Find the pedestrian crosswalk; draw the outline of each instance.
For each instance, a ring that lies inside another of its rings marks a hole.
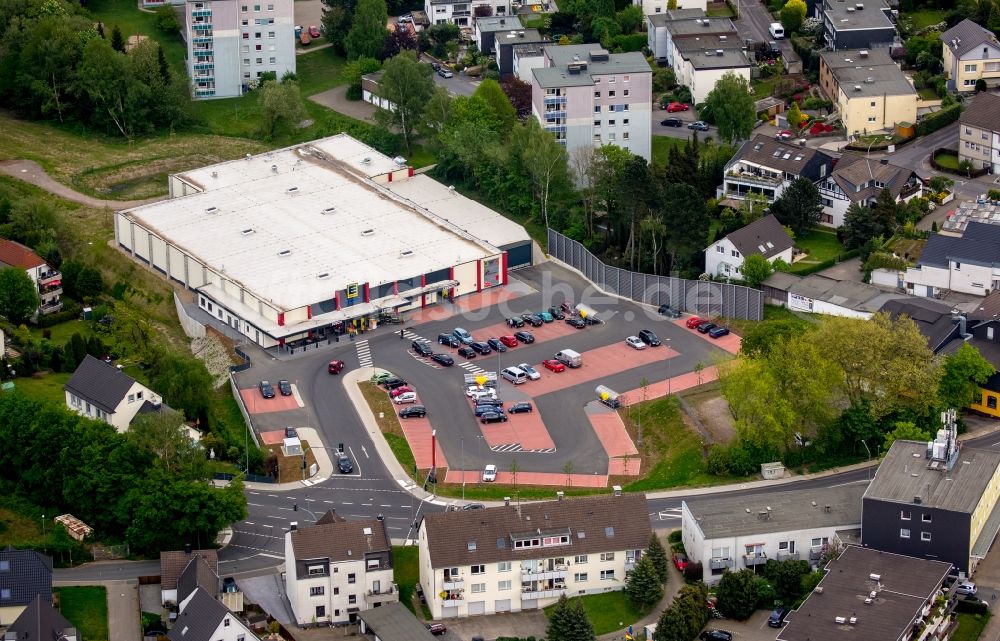
[[[423,337],[413,332],[409,329],[404,329],[400,331],[402,331],[404,338],[411,340],[415,340],[427,342]]]
[[[366,339],[355,341],[356,350],[360,366],[363,367],[372,367],[373,363],[369,341]]]
[[[466,370],[472,374],[481,374],[487,371],[470,362],[466,361],[467,362],[458,363],[457,366]]]

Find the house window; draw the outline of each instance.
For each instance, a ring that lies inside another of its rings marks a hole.
[[[627,118],[623,119],[623,125],[629,125],[629,120],[630,119]]]
[[[261,32],[255,32],[254,36],[256,40],[261,38]]]
[[[316,606],[315,611],[315,616],[317,619],[326,617],[325,616],[325,606]]]
[[[930,532],[921,532],[921,541],[928,542],[930,542],[932,537]]]
[[[243,63],[245,66],[249,66],[250,64],[250,59],[248,58],[244,58],[243,61]]]
[[[135,395],[133,394],[129,394],[128,397],[128,403],[133,403],[135,400]]]
[[[724,246],[720,245],[718,245],[717,248],[717,252],[720,253],[725,254],[725,250]]]
[[[498,591],[506,591],[511,589],[511,580],[503,580],[498,582]]]
[[[616,82],[616,78],[613,76],[611,76],[608,81],[610,83],[608,84],[613,84]]]
[[[248,7],[247,5],[243,5],[242,7],[241,5],[241,11],[244,12],[244,13],[248,11]]]
[[[877,122],[875,121],[878,119],[874,116],[869,116],[868,118],[868,122],[871,123]]]
[[[595,91],[594,94],[594,98],[601,98],[601,92],[599,91]]]
[[[486,591],[486,583],[473,583],[471,587],[473,593],[482,593]]]
[[[351,604],[356,604],[357,602],[357,595],[353,594],[352,594],[348,596],[348,603]]]
[[[607,553],[601,553],[600,556],[600,560],[603,561],[614,561],[615,557],[615,553],[613,552],[609,552]]]
[[[977,64],[966,64],[964,67],[965,72],[975,72],[977,68]]]
[[[623,82],[629,82],[630,80],[630,76],[628,75],[624,75],[623,78]]]
[[[380,565],[380,561],[377,559],[369,559],[367,562],[367,569],[369,570],[378,569]]]
[[[588,573],[574,573],[574,581],[578,583],[585,582],[588,580]]]
[[[601,580],[615,580],[615,570],[602,570],[600,574]]]
[[[254,5],[254,12],[259,12],[260,10],[260,5]]]
[[[623,132],[623,138],[624,140],[628,140],[630,136],[630,133],[628,132]]]
[[[241,20],[241,26],[245,27],[248,26],[249,22],[249,20],[245,18]]]
[[[623,90],[623,95],[626,97],[628,97],[630,93],[628,88]]]
[[[963,82],[963,86],[967,86],[967,87],[975,85],[976,79],[965,79]]]
[[[615,126],[616,122],[616,121],[612,119],[613,120],[609,120],[608,123],[609,126]]]
[[[308,575],[310,576],[321,575],[325,574],[324,566],[320,565],[315,566],[308,566]]]
[[[268,34],[268,38],[272,39],[275,38],[275,32],[273,31],[269,31]]]
[[[819,538],[813,538],[811,541],[811,547],[816,548],[822,547],[828,543],[828,537],[823,537]]]
[[[11,599],[11,590],[8,588],[3,588],[5,589],[0,589],[0,600],[7,600]]]
[[[270,11],[274,11],[274,5],[272,4],[268,4],[267,6],[267,10]]]
[[[600,105],[596,105],[594,108],[594,113],[601,113],[601,107]]]
[[[602,121],[598,119],[595,119],[594,122],[594,126],[596,127],[600,127]]]
[[[498,563],[497,568],[498,572],[507,572],[511,571],[512,565],[510,561],[503,561]]]
[[[987,398],[987,407],[990,409],[997,409],[997,397],[990,394]]]
[[[921,521],[925,523],[929,523],[932,522],[932,515],[927,513],[925,513],[921,515]]]
[[[356,577],[355,573],[349,573],[348,576],[348,584],[352,584],[356,582]]]
[[[738,258],[739,256],[739,252],[735,250],[732,250],[731,253],[732,256]]]
[[[333,589],[333,593],[335,596],[340,594],[339,587],[334,587]]]
[[[870,103],[870,107],[876,107],[876,103],[875,101],[871,101]]]
[[[905,539],[909,539],[910,537],[910,530],[905,528],[901,529],[900,530],[900,538]]]
[[[242,35],[242,38],[245,39],[249,39],[249,33],[244,32]]]
[[[961,269],[961,265],[959,262],[955,262],[954,267],[954,268],[956,271],[960,271]]]
[[[907,521],[911,520],[913,514],[909,511],[904,511],[906,510],[902,511],[901,512],[901,517],[900,515],[901,520],[905,520]]]
[[[228,617],[224,619],[223,627],[229,627],[230,625],[230,620]]]
[[[321,596],[325,594],[325,586],[316,586],[310,588],[310,596]]]
[[[576,555],[574,559],[574,563],[579,564],[585,564],[589,561],[587,555]]]
[[[614,97],[616,96],[616,92],[613,90],[612,90],[608,92],[609,97]]]
[[[258,57],[257,59],[256,57],[256,64],[261,65],[263,61],[263,58]]]
[[[485,574],[485,566],[481,564],[479,565],[475,565],[471,566],[471,574],[476,575]]]

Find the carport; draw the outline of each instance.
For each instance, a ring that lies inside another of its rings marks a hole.
[[[377,607],[359,612],[357,615],[361,622],[360,631],[376,641],[434,641],[434,637],[426,628],[405,606],[398,602],[389,602]]]

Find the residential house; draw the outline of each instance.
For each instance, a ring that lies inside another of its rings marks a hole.
[[[46,603],[52,603],[52,574],[53,566],[51,558],[33,550],[20,550],[9,546],[0,551],[0,626],[9,626],[21,616],[32,603],[39,599]]]
[[[529,43],[522,43],[516,44],[511,47],[511,53],[512,61],[511,63],[512,71],[519,80],[531,84],[533,77],[533,70],[545,66],[544,46],[552,43],[547,42]]]
[[[885,455],[865,493],[862,503],[862,539],[866,547],[891,553],[949,562],[961,571],[972,574],[993,543],[1000,525],[1000,452],[961,446],[957,439],[957,429],[952,421],[939,431],[933,442],[896,440]]]
[[[918,296],[937,297],[948,291],[984,296],[1000,288],[1000,225],[981,222],[968,222],[961,237],[942,234],[932,235],[925,245],[916,261],[916,266],[908,268],[903,273],[892,270],[876,270],[873,274],[873,282],[895,281],[897,285],[909,293]]]
[[[62,309],[62,304],[60,298],[62,294],[61,273],[50,266],[30,248],[11,240],[0,238],[0,269],[13,268],[21,269],[26,272],[36,288],[40,299],[40,305],[36,313],[43,315],[56,312]]]
[[[943,44],[942,55],[948,90],[964,92],[974,91],[977,80],[982,79],[991,87],[996,87],[1000,78],[1000,42],[992,32],[966,18],[940,35]]]
[[[1000,95],[985,92],[974,95],[969,104],[959,117],[959,136],[958,153],[959,161],[969,161],[976,170],[983,168],[989,169],[990,173],[1000,173]]]
[[[651,531],[645,494],[616,494],[512,505],[475,510],[431,513],[424,516],[418,532],[420,581],[429,608],[434,619],[539,609],[556,602],[563,595],[593,594],[623,589],[627,575],[648,545]]]
[[[804,277],[782,272],[776,272],[761,284],[766,303],[787,307],[792,310],[813,313],[863,319],[868,319],[883,308],[887,301],[895,299],[905,299],[906,295],[855,280],[840,281],[818,274],[811,274]]]
[[[923,195],[923,182],[917,173],[910,169],[890,163],[888,159],[872,160],[861,154],[848,152],[843,155],[828,178],[820,182],[819,186],[823,209],[820,224],[837,228],[843,225],[847,209],[854,203],[864,207],[874,207],[878,197],[884,189],[888,189],[897,204],[908,202]]]
[[[826,95],[835,105],[848,136],[852,136],[894,128],[899,123],[915,123],[917,116],[917,93],[911,81],[891,59],[886,50],[861,49],[824,52],[820,54],[820,85]]]
[[[890,49],[896,37],[895,16],[885,0],[869,0],[854,2],[843,0],[823,0],[817,11],[823,23],[823,37],[826,47],[833,52],[848,49]]]
[[[161,397],[125,373],[114,365],[87,355],[64,386],[66,407],[80,414],[113,425],[120,432],[126,431],[133,420],[139,413],[164,412],[177,413],[163,404]],[[178,427],[183,423],[183,418],[178,414]]]
[[[861,498],[865,487],[855,484],[845,484],[840,486],[741,496],[726,495],[682,501],[682,540],[689,560],[700,562],[703,568],[703,580],[710,584],[717,583],[724,572],[761,567],[769,560],[801,559],[817,565],[838,530],[856,528],[861,526]]]
[[[845,638],[897,641],[916,639],[923,641],[940,641],[948,638],[953,630],[947,609],[938,608],[936,601],[950,568],[948,563],[890,554],[856,546],[848,546],[824,568],[824,577],[801,605],[787,616],[786,623],[777,634],[777,641],[840,641]]]
[[[385,603],[382,607],[361,611],[358,616],[360,620],[360,632],[373,641],[433,641],[435,637],[431,634],[423,623],[419,620],[403,605],[397,602]]]
[[[659,14],[663,14],[672,10],[668,8],[670,4],[670,0],[633,0],[634,4],[642,8],[643,14],[647,16]],[[676,0],[674,10],[682,10],[695,9],[703,12],[707,11],[708,0]]]
[[[80,636],[76,628],[59,613],[53,606],[51,600],[46,600],[40,595],[35,598],[3,633],[3,641],[80,641]]]
[[[453,23],[462,27],[471,27],[477,15],[477,10],[489,12],[485,17],[494,16],[505,16],[512,15],[510,0],[424,0],[424,10],[431,25]]]
[[[982,356],[996,368],[997,372],[990,376],[985,383],[979,385],[969,408],[979,413],[996,418],[1000,418],[1000,407],[997,402],[1000,398],[1000,322],[998,312],[1000,305],[1000,293],[992,293],[984,299],[986,313],[978,309],[969,314],[967,322],[962,316],[958,316],[956,336],[941,352],[947,354],[953,353],[965,342],[978,350]]]
[[[553,44],[536,29],[522,29],[515,31],[505,31],[496,33],[494,38],[493,53],[498,66],[499,73],[503,77],[516,72],[521,64],[521,59],[515,62],[514,48],[534,44],[540,47]],[[541,61],[538,67],[544,66],[544,60]]]
[[[532,69],[532,112],[546,130],[553,134],[566,148],[571,158],[578,149],[589,149],[612,143],[648,160],[651,156],[651,137],[652,71],[642,54],[638,52],[611,54],[596,44],[550,46],[543,49],[544,67]]]
[[[809,147],[802,147],[757,133],[751,140],[744,142],[725,168],[723,185],[718,188],[717,195],[720,199],[729,199],[735,207],[750,194],[761,194],[767,198],[768,203],[773,203],[796,178],[803,177],[817,183],[829,176],[833,168],[833,158],[823,152]]]
[[[356,621],[359,612],[399,600],[398,591],[393,581],[391,544],[383,519],[347,520],[330,510],[313,525],[300,528],[294,521],[285,536],[285,587],[296,621],[300,624],[315,622],[343,623]]]
[[[969,222],[980,222],[988,224],[1000,224],[1000,201],[990,201],[987,194],[983,194],[975,200],[964,201],[958,204],[954,209],[950,209],[946,214],[946,218],[941,223],[939,229],[940,234],[959,237],[963,235]]]
[[[667,10],[663,12],[646,13],[648,47],[657,61],[662,63],[670,58],[672,44],[670,39],[671,35],[666,28],[675,21],[701,19],[707,17],[705,10],[698,8]]]
[[[725,236],[705,249],[705,272],[710,275],[742,280],[743,276],[740,270],[745,259],[749,256],[756,254],[762,255],[770,262],[780,259],[791,265],[794,242],[782,225],[773,214],[769,214]]]
[[[477,18],[474,25],[474,41],[479,51],[486,54],[494,53],[495,38],[497,33],[523,30],[524,28],[519,17],[515,15],[509,16],[499,15],[496,16]]]
[[[179,605],[181,601],[178,597],[178,582],[181,576],[188,567],[192,560],[199,558],[203,559],[209,569],[217,575],[218,569],[218,555],[217,550],[192,550],[189,545],[182,551],[160,551],[160,570],[161,604],[166,605]]]
[[[167,635],[168,641],[258,641],[257,636],[243,621],[203,587],[196,587],[181,604],[177,618]]]
[[[718,80],[724,75],[730,72],[745,78],[749,85],[751,74],[751,64],[743,48],[743,43],[739,38],[728,35],[713,35],[673,39],[673,64],[677,82],[688,87],[691,91],[693,103],[698,104],[704,102]]]
[[[187,0],[183,3],[187,69],[194,97],[200,99],[238,97],[250,90],[265,72],[273,72],[278,79],[296,70],[293,0]]]
[[[911,319],[928,342],[928,346],[935,354],[939,353],[956,339],[960,339],[967,333],[966,328],[969,322],[950,305],[933,299],[907,296],[886,301],[880,310],[887,313],[894,319],[905,317]]]
[[[674,67],[675,41],[687,39],[725,36],[730,40],[738,43],[742,40],[730,18],[708,18],[701,10],[683,9],[684,10],[669,11],[663,14],[647,15],[647,38],[654,56],[659,61],[665,61],[669,66]]]

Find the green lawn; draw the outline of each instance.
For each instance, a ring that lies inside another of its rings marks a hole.
[[[978,640],[988,622],[990,615],[977,615],[966,613],[957,614],[958,627],[952,637],[952,641],[974,641]]]
[[[808,253],[807,257],[795,263],[792,269],[793,273],[806,270],[818,263],[834,258],[845,251],[834,232],[815,228],[795,238],[795,246]]]
[[[948,10],[924,9],[919,11],[905,12],[902,17],[911,21],[915,30],[919,30],[934,24],[940,23],[945,20],[948,12]]]
[[[938,95],[934,89],[929,87],[925,87],[925,88],[918,90],[918,95],[921,100],[929,101],[938,99]]]
[[[686,139],[654,135],[652,138],[652,157],[653,165],[662,167],[666,165],[669,152],[672,147],[682,147],[687,141]]]
[[[35,377],[21,377],[14,380],[15,388],[31,398],[63,405],[65,401],[65,395],[63,387],[70,377],[71,373],[50,373],[48,374],[40,374]]]
[[[732,8],[727,5],[717,8],[711,8],[707,10],[708,17],[736,18],[735,13]]]
[[[69,587],[53,588],[53,592],[57,594],[59,599],[59,609],[62,615],[76,627],[82,637],[88,641],[108,641],[108,628],[107,596],[105,587],[93,586],[83,586],[81,587]]]
[[[105,24],[105,35],[110,38],[113,27],[117,25],[127,40],[129,36],[136,35],[146,36],[159,42],[168,61],[176,71],[182,72],[185,68],[185,47],[179,33],[166,34],[155,27],[155,14],[139,11],[135,0],[91,0],[84,5],[93,18]]]
[[[753,96],[756,101],[773,95],[780,76],[771,76],[771,77],[760,79],[752,79],[750,84],[753,90]]]
[[[599,636],[617,631],[624,631],[629,625],[637,622],[646,612],[635,609],[622,590],[600,594],[580,596],[570,600],[580,600],[586,613],[594,628],[595,634]],[[545,614],[550,617],[555,605],[545,607]]]
[[[62,345],[68,342],[74,333],[80,333],[83,338],[88,338],[92,333],[88,323],[82,320],[71,320],[53,326],[48,328],[39,328],[32,326],[30,330],[32,336],[37,339],[43,338],[45,332],[49,332],[49,339],[53,344]]]
[[[764,305],[764,321],[774,321],[778,320],[791,321],[808,325],[817,323],[821,317],[818,315],[801,312],[794,312],[786,307],[771,305]],[[758,321],[753,321],[741,319],[726,319],[725,324],[731,328],[733,332],[740,336],[745,335],[747,331],[758,324]]]
[[[413,597],[416,585],[419,581],[419,548],[415,546],[397,546],[392,548],[393,556],[393,578],[399,591],[399,600],[416,615],[421,616],[415,611]],[[423,619],[431,620],[431,615],[426,606],[421,605]]]
[[[947,169],[958,172],[959,168],[959,162],[957,154],[953,152],[942,152],[935,155],[934,159],[938,164]]]

